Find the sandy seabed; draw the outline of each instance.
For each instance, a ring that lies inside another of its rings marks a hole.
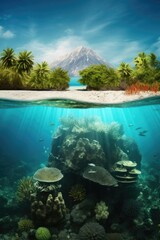
[[[160,91],[156,93],[150,92],[141,92],[138,94],[130,95],[126,95],[124,91],[86,91],[83,89],[76,89],[72,88],[71,90],[63,91],[39,91],[19,90],[1,90],[0,93],[0,99],[21,100],[29,101],[32,100],[54,99],[67,99],[86,102],[92,103],[111,104],[128,102],[156,96],[160,96]]]

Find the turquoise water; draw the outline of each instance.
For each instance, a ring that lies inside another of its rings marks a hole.
[[[69,86],[71,87],[74,86],[81,86],[83,85],[78,82],[79,78],[80,77],[72,77],[70,80]]]
[[[160,177],[159,173],[160,167],[160,98],[154,98],[149,101],[145,100],[140,102],[136,102],[125,104],[106,106],[102,106],[86,105],[72,101],[68,102],[62,101],[41,101],[28,103],[15,101],[0,100],[0,137],[1,141],[0,148],[0,184],[1,188],[0,193],[1,208],[0,215],[0,229],[4,235],[9,233],[11,228],[13,232],[17,232],[15,216],[22,218],[27,215],[24,205],[24,212],[20,210],[18,203],[15,207],[15,194],[19,180],[27,176],[32,176],[37,169],[42,168],[47,165],[50,155],[54,153],[54,138],[57,134],[59,126],[63,125],[61,119],[65,118],[68,122],[73,119],[89,119],[90,125],[96,121],[105,125],[109,126],[115,122],[120,125],[123,129],[122,135],[132,139],[136,145],[141,156],[139,167],[141,174],[135,184],[120,184],[117,188],[107,187],[103,188],[95,183],[86,181],[82,176],[82,169],[79,171],[74,170],[67,165],[67,168],[60,164],[55,163],[53,167],[58,167],[64,174],[66,182],[68,177],[68,183],[62,182],[62,192],[67,206],[70,210],[69,214],[72,216],[75,205],[79,203],[68,197],[68,193],[73,184],[82,184],[85,186],[88,196],[92,193],[94,195],[93,199],[97,202],[103,201],[108,205],[110,214],[108,218],[99,220],[94,218],[86,217],[86,221],[79,223],[71,220],[69,228],[74,234],[78,234],[80,228],[86,223],[92,221],[96,221],[104,227],[107,234],[117,233],[128,234],[138,239],[155,239],[158,235],[158,224],[160,220],[155,219],[160,215],[160,197],[158,189],[160,181]],[[131,200],[135,200],[137,204],[132,204],[129,211],[136,211],[137,207],[135,205],[140,203],[140,210],[136,216],[128,215],[126,208],[124,211],[124,201],[126,204],[126,199]],[[10,216],[13,222],[9,227],[5,221],[5,216]],[[66,228],[64,223],[59,226],[55,225],[59,232]],[[100,132],[99,135],[95,137],[96,141],[102,137]],[[152,201],[152,204],[146,201],[149,196]],[[113,224],[117,224],[117,229],[113,231]],[[126,151],[131,151],[134,156],[134,149],[131,148]],[[112,200],[113,196],[117,199],[116,203]],[[65,146],[59,143],[59,149]],[[112,155],[113,157],[114,153],[107,153],[107,156]],[[27,218],[32,218],[32,215],[28,214]],[[6,205],[9,197],[11,202]],[[143,221],[143,226],[140,225],[139,221]],[[125,212],[125,219],[121,216]],[[49,225],[50,230],[52,233],[52,227]],[[112,209],[118,209],[117,213]],[[73,231],[76,224],[76,232]],[[138,231],[135,237],[135,229]],[[107,191],[105,196],[103,191]],[[40,225],[36,223],[36,228]],[[5,198],[2,196],[7,193]],[[91,157],[92,153],[88,152]],[[112,142],[113,146],[116,143]],[[91,161],[91,164],[95,162]]]

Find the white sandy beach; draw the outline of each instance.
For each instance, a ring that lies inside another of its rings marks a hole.
[[[73,89],[66,91],[32,91],[24,90],[1,90],[0,93],[0,99],[21,100],[29,101],[30,100],[54,99],[67,99],[81,101],[92,103],[100,103],[104,104],[117,103],[122,103],[141,99],[146,98],[157,96],[160,96],[160,92],[155,93],[151,92],[142,92],[138,94],[132,95],[126,95],[124,91],[87,91],[79,89],[77,89],[77,90],[73,88]]]

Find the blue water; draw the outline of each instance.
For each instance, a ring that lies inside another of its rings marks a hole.
[[[41,163],[46,163],[48,159],[48,155],[51,149],[52,137],[57,129],[60,119],[64,117],[73,117],[80,118],[87,117],[89,118],[98,116],[102,122],[107,123],[117,122],[123,125],[125,135],[133,138],[136,142],[142,155],[142,162],[155,161],[160,162],[160,102],[159,104],[129,107],[112,107],[90,108],[85,109],[79,108],[65,108],[43,105],[32,104],[28,106],[23,104],[22,108],[20,102],[16,103],[12,102],[12,107],[7,104],[5,109],[5,102],[2,102],[3,108],[0,109],[0,136],[1,140],[0,149],[0,159],[7,159],[9,158],[13,161],[21,161],[25,162],[35,169],[39,167]],[[145,136],[140,135],[140,131],[146,131]]]
[[[82,86],[83,85],[78,82],[79,78],[80,77],[72,77],[70,80],[69,86],[72,87]]]
[[[132,138],[137,145],[140,153],[142,157],[140,169],[142,173],[136,183],[121,183],[116,187],[101,186],[83,178],[80,172],[75,174],[74,169],[70,172],[64,168],[62,170],[64,177],[61,182],[62,194],[70,215],[71,216],[74,211],[76,204],[82,204],[73,201],[69,195],[71,187],[80,183],[86,188],[87,192],[85,196],[91,207],[92,215],[87,215],[88,207],[84,210],[83,214],[86,215],[86,222],[98,221],[95,217],[95,208],[92,202],[92,198],[98,204],[102,201],[108,206],[109,218],[99,222],[105,229],[109,233],[115,233],[111,228],[112,224],[118,224],[122,232],[136,238],[127,238],[125,239],[150,240],[156,240],[158,235],[157,228],[159,221],[160,207],[160,197],[159,190],[160,177],[159,173],[160,169],[160,97],[125,104],[101,106],[87,104],[71,101],[58,100],[54,101],[48,100],[43,101],[27,102],[4,100],[0,100],[0,199],[1,203],[0,212],[0,239],[4,240],[7,234],[11,234],[9,239],[17,233],[17,221],[26,217],[33,220],[37,224],[35,228],[39,226],[45,226],[45,222],[48,218],[38,220],[38,216],[30,214],[31,207],[26,208],[26,205],[19,205],[15,199],[18,183],[24,176],[33,176],[36,170],[43,167],[47,164],[50,153],[53,153],[52,143],[54,135],[61,124],[61,118],[71,119],[75,118],[79,119],[88,118],[92,122],[93,118],[97,118],[105,124],[110,124],[116,122],[123,126],[124,134],[127,138]],[[61,224],[46,225],[50,229],[51,233],[58,234],[61,230],[66,229],[66,221],[63,216]],[[78,234],[81,226],[85,225],[85,221],[79,225],[75,220],[72,227],[72,220],[69,227],[73,233]],[[41,201],[46,204],[43,191],[36,195],[37,201]],[[62,128],[63,134],[59,136],[65,138],[66,130],[69,137],[75,135],[70,133],[68,129]],[[55,145],[57,153],[62,146],[61,140],[55,140],[57,145]],[[130,144],[129,151],[139,157],[133,150],[134,146]],[[132,221],[136,219],[144,223],[139,226]],[[66,152],[70,158],[70,152],[67,148]],[[8,215],[11,220],[12,224],[7,220]],[[60,161],[62,155],[55,160]],[[88,154],[92,157],[91,151],[86,153]],[[107,141],[101,134],[103,141]],[[114,152],[112,152],[110,156],[114,156]],[[51,213],[49,217],[54,219]],[[92,136],[86,134],[85,137]],[[90,233],[95,231],[93,228]],[[110,143],[114,144],[114,140]],[[111,145],[108,149],[112,149]],[[55,194],[51,195],[55,198]]]

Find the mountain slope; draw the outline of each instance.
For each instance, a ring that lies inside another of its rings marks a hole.
[[[70,76],[78,76],[78,72],[83,69],[93,64],[108,64],[102,59],[91,49],[83,47],[79,47],[77,48],[69,54],[66,55],[59,60],[51,64],[51,68],[53,69],[57,67],[60,67],[68,71]]]

